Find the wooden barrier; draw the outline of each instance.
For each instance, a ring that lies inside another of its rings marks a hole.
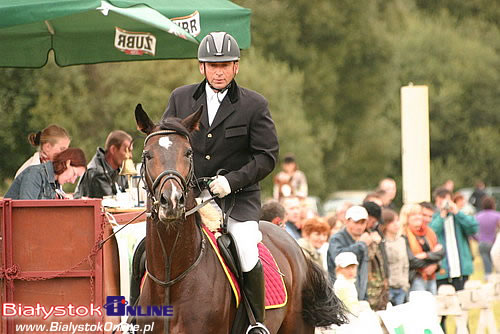
[[[456,292],[453,286],[449,285],[444,285],[440,286],[436,299],[438,303],[438,313],[440,316],[451,315],[455,315],[456,331],[457,334],[468,334],[468,312],[472,309],[480,309],[480,314],[476,334],[482,334],[486,333],[486,328],[490,334],[497,333],[497,330],[492,306],[495,299],[499,300],[500,294],[500,279],[499,275],[492,275],[489,283],[484,284],[476,280],[470,280],[465,283],[464,290]]]
[[[33,201],[23,200],[13,201],[8,199],[0,201],[1,248],[0,272],[2,312],[5,305],[20,305],[25,311],[38,305],[46,310],[58,306],[67,313],[85,314],[85,307],[102,307],[106,295],[117,295],[119,291],[117,272],[116,242],[105,243],[103,250],[97,246],[109,233],[105,228],[106,223],[100,200],[43,200]],[[35,329],[21,329],[19,325],[39,325],[52,326],[53,332],[71,332],[68,326],[91,325],[108,322],[118,324],[119,318],[108,318],[103,310],[99,316],[97,312],[90,312],[85,316],[65,316],[59,317],[52,315],[47,318],[27,313],[22,316],[6,316],[2,313],[0,333],[33,333]],[[13,315],[14,307],[7,312]],[[80,311],[76,312],[78,306],[83,306]],[[102,333],[103,329],[91,332]],[[74,306],[73,311],[69,305]]]

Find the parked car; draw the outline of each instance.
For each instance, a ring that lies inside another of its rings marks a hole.
[[[345,190],[343,191],[337,191],[331,194],[323,204],[323,213],[327,214],[331,212],[335,212],[339,208],[348,202],[354,205],[362,205],[363,200],[370,191],[368,190]]]

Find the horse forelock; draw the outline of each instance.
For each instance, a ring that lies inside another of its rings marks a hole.
[[[187,128],[182,124],[181,119],[177,118],[170,117],[160,121],[159,126],[161,130],[172,130],[187,137],[191,142],[191,135]]]

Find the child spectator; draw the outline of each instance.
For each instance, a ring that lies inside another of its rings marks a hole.
[[[335,257],[336,273],[336,280],[334,284],[334,291],[337,296],[344,304],[351,313],[355,315],[358,315],[360,311],[360,304],[357,291],[355,284],[357,273],[358,263],[356,255],[351,252],[342,252]]]

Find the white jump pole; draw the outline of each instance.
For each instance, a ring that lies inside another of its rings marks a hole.
[[[410,82],[409,86],[405,86],[401,88],[401,114],[402,136],[402,157],[403,203],[418,203],[424,201],[430,201],[430,155],[429,132],[429,116],[428,93],[428,87],[424,85],[414,86]]]

